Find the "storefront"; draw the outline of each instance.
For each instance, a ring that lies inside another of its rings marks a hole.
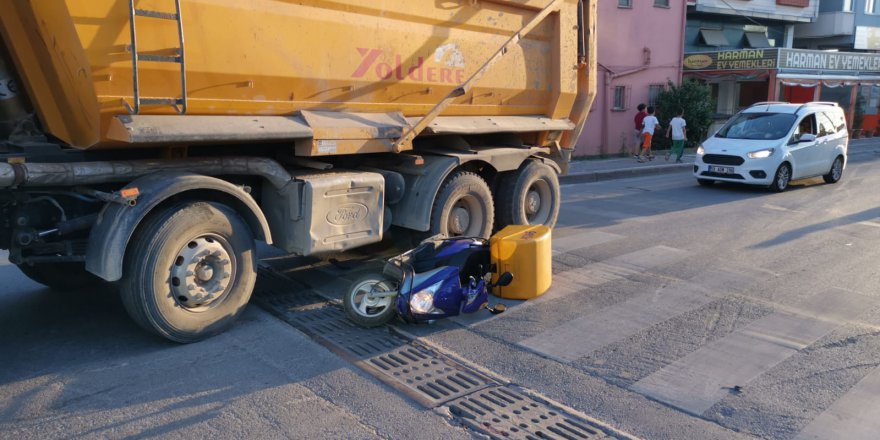
[[[880,103],[880,54],[836,52],[776,48],[764,49],[749,49],[685,54],[683,62],[683,77],[697,79],[711,86],[717,103],[718,119],[724,119],[755,102],[768,101],[785,101],[799,103],[813,101],[832,101],[844,108],[850,127],[872,133],[878,132],[878,107]]]

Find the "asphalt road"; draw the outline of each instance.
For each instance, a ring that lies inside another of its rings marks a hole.
[[[687,172],[564,186],[562,215],[554,236],[554,285],[544,297],[526,302],[507,301],[510,310],[498,316],[481,313],[428,325],[397,325],[399,330],[468,367],[533,392],[576,415],[593,418],[632,436],[652,439],[807,438],[875,439],[880,425],[880,286],[880,154],[869,149],[853,151],[842,182],[829,186],[817,180],[796,183],[780,195],[734,184],[700,188]],[[462,427],[442,409],[428,409],[318,343],[321,335],[308,335],[253,304],[233,330],[202,343],[183,346],[167,343],[143,332],[128,320],[111,287],[66,295],[40,288],[0,259],[0,438],[132,437],[205,438],[472,438],[473,432]],[[352,253],[352,262],[296,268],[303,259],[272,258],[266,262],[291,279],[288,295],[304,290],[337,299],[348,280],[371,266]]]

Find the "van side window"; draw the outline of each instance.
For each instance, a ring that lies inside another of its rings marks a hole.
[[[802,119],[798,124],[789,142],[791,144],[798,142],[802,134],[817,134],[817,126],[815,116],[814,114],[809,114]]]
[[[832,135],[837,132],[835,125],[825,112],[821,113],[817,113],[819,125],[819,132],[818,136],[820,137]]]
[[[842,113],[834,112],[823,112],[830,120],[833,124],[837,132],[846,132],[846,121]]]

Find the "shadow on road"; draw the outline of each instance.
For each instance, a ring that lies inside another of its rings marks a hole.
[[[87,291],[61,293],[52,291],[28,280],[10,263],[0,266],[0,279],[4,283],[0,298],[0,430],[14,438],[27,438],[74,437],[138,436],[148,437],[187,432],[211,420],[211,425],[224,424],[223,419],[257,410],[250,407],[256,405],[276,411],[291,411],[291,415],[275,414],[273,419],[297,419],[307,412],[289,407],[316,406],[304,389],[295,384],[348,366],[295,331],[251,305],[239,320],[233,330],[197,344],[181,345],[168,342],[141,329],[129,319],[113,286],[109,284]]]
[[[802,238],[810,234],[828,229],[861,222],[877,220],[880,215],[880,206],[849,215],[787,231],[772,239],[750,246],[754,249],[771,247]]]

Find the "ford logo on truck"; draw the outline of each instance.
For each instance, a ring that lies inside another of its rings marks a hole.
[[[334,210],[328,213],[326,219],[331,224],[339,226],[344,226],[356,223],[366,218],[369,211],[365,205],[357,203],[350,203],[338,207]]]

